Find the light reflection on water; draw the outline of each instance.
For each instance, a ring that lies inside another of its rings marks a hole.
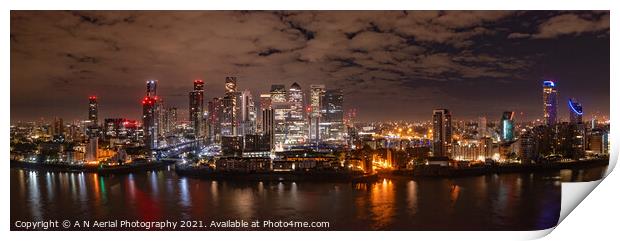
[[[11,168],[11,220],[24,218],[37,220],[54,219],[130,219],[157,220],[163,218],[183,220],[198,219],[219,220],[223,219],[317,221],[330,221],[333,229],[346,230],[486,230],[522,230],[548,228],[556,223],[560,208],[560,190],[559,181],[584,181],[595,180],[605,172],[605,168],[592,168],[583,170],[566,170],[544,173],[506,174],[447,179],[418,179],[412,180],[405,178],[382,179],[374,183],[303,182],[233,182],[205,180],[175,176],[174,169],[125,175],[100,175],[88,173],[37,172]]]

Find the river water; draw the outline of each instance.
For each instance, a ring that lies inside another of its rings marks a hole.
[[[604,174],[606,167],[533,173],[499,174],[472,177],[412,179],[406,178],[385,178],[370,184],[355,184],[343,182],[249,182],[215,181],[176,176],[172,166],[165,170],[103,176],[91,173],[74,173],[35,171],[15,168],[10,169],[11,230],[22,230],[14,226],[17,221],[64,220],[95,220],[100,221],[123,220],[157,221],[162,220],[185,221],[191,220],[202,221],[202,230],[218,229],[209,226],[212,221],[240,220],[329,222],[329,227],[315,228],[293,228],[292,230],[533,230],[553,227],[557,222],[560,210],[561,190],[561,181],[586,181],[597,180]],[[278,230],[291,230],[290,228],[272,228]],[[253,228],[260,231],[266,228]]]

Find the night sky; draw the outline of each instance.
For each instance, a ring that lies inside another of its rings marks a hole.
[[[572,12],[546,11],[513,12],[505,11],[439,11],[314,11],[294,12],[162,11],[11,11],[11,121],[48,119],[58,115],[67,121],[87,118],[88,95],[98,95],[100,109],[99,118],[120,117],[139,119],[141,115],[140,99],[144,96],[146,79],[159,79],[159,93],[166,105],[179,107],[181,118],[187,119],[188,95],[194,79],[203,79],[206,83],[206,99],[224,96],[224,76],[238,76],[238,88],[251,90],[257,103],[259,93],[267,93],[271,84],[298,82],[306,92],[310,84],[325,84],[329,88],[344,88],[346,108],[357,108],[358,120],[431,120],[432,108],[449,108],[455,119],[468,119],[486,115],[491,120],[499,119],[504,110],[515,110],[521,120],[533,120],[542,117],[542,79],[556,79],[560,98],[559,117],[567,119],[567,99],[574,96],[583,104],[586,119],[592,115],[609,116],[610,57],[609,12],[582,11]]]

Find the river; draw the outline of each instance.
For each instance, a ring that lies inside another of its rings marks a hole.
[[[355,184],[344,182],[251,182],[215,181],[176,176],[172,166],[164,170],[104,176],[92,173],[72,173],[37,171],[15,168],[10,169],[11,230],[22,230],[14,226],[17,221],[65,220],[136,220],[145,221],[172,220],[176,221],[201,220],[206,227],[213,221],[239,220],[306,221],[329,222],[329,227],[315,228],[294,228],[304,230],[535,230],[553,227],[557,222],[560,210],[561,190],[561,181],[586,181],[597,180],[604,174],[606,167],[531,173],[494,174],[474,177],[413,179],[400,177],[383,178],[373,183]],[[204,227],[198,230],[212,230],[218,228]],[[289,228],[271,228],[278,230],[292,230]],[[262,230],[266,228],[244,228]]]

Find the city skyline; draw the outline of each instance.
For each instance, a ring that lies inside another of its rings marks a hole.
[[[204,101],[224,95],[224,76],[237,76],[240,90],[249,89],[255,98],[269,91],[270,85],[299,83],[304,94],[308,95],[312,85],[325,85],[344,89],[345,109],[357,109],[359,121],[413,120],[429,122],[431,110],[439,108],[449,108],[455,119],[474,119],[484,115],[490,120],[499,120],[503,111],[515,111],[517,121],[542,119],[540,82],[545,79],[555,80],[559,94],[558,118],[566,122],[569,118],[568,99],[575,98],[583,105],[585,121],[594,115],[607,116],[609,111],[609,96],[599,93],[609,91],[609,15],[607,11],[549,12],[545,11],[523,12],[490,11],[480,12],[453,11],[443,12],[420,11],[406,12],[395,11],[379,12],[352,11],[344,12],[162,12],[66,12],[48,11],[35,14],[26,11],[11,13],[11,121],[63,118],[68,120],[89,118],[83,111],[88,96],[98,96],[99,118],[118,117],[140,120],[140,101],[144,93],[144,81],[151,79],[159,80],[158,92],[168,107],[178,107],[180,120],[188,117],[187,94],[196,78],[204,80]],[[166,19],[161,33],[147,29],[162,27],[151,17],[156,15]],[[137,45],[140,31],[149,33],[143,45]],[[187,35],[169,40],[162,32]],[[232,26],[240,27],[238,33],[224,30]],[[194,33],[193,29],[207,29],[209,34]],[[262,20],[262,27],[253,25],[251,20]],[[51,47],[63,41],[63,50]],[[335,22],[331,28],[326,25],[327,19]],[[403,26],[403,21],[410,21],[411,27]],[[199,41],[194,45],[188,43],[193,38]],[[206,24],[219,21],[229,24]]]

